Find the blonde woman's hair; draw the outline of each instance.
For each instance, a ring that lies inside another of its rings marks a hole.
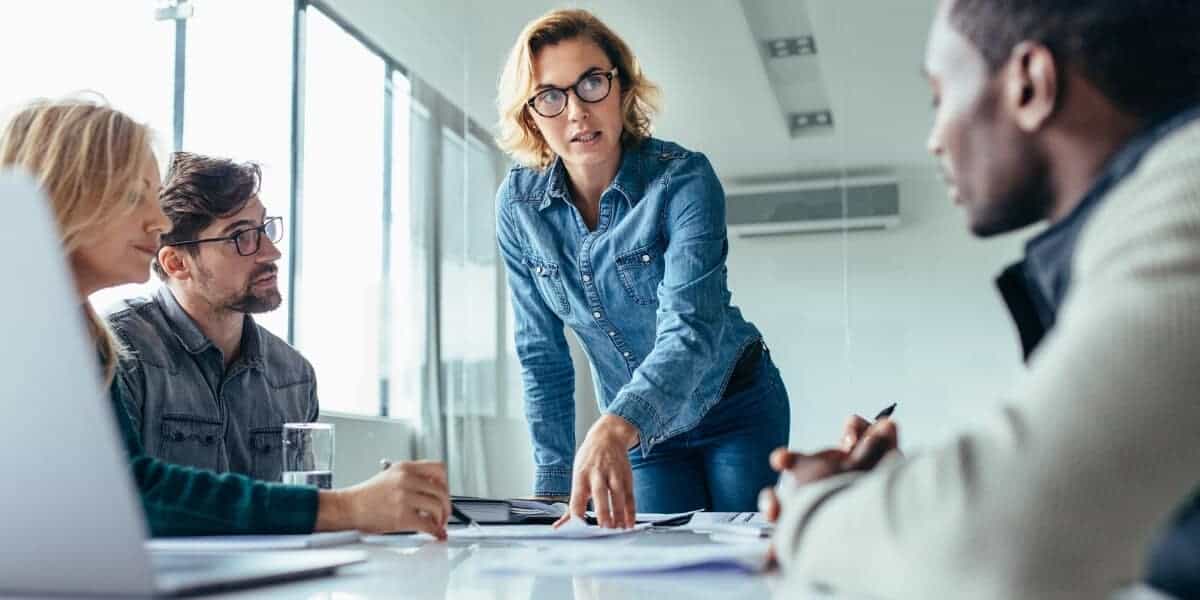
[[[533,62],[540,49],[565,41],[583,37],[596,43],[616,69],[621,91],[621,108],[623,119],[622,145],[626,148],[634,147],[651,135],[651,116],[657,109],[659,88],[645,77],[635,56],[624,40],[590,12],[581,9],[554,10],[529,23],[520,34],[509,55],[498,82],[497,108],[499,113],[499,134],[496,139],[499,146],[520,164],[542,170],[553,163],[555,155],[534,125],[527,103],[534,94],[537,83],[534,79]]]
[[[21,108],[8,122],[0,136],[0,168],[16,168],[34,177],[49,200],[59,231],[64,256],[69,257],[92,239],[99,229],[112,221],[127,217],[136,210],[141,174],[147,160],[153,160],[151,132],[147,126],[110,107],[102,97],[82,96],[59,100],[38,99]],[[111,383],[122,349],[105,322],[85,300],[82,308],[100,356],[105,386]]]

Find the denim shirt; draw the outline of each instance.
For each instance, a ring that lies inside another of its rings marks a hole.
[[[178,303],[169,288],[163,285],[152,297],[127,300],[107,317],[110,324],[130,355],[121,362],[117,376],[133,427],[139,432],[146,454],[162,461],[221,472],[235,472],[265,481],[280,481],[282,470],[282,424],[286,422],[312,422],[319,414],[313,366],[294,349],[246,316],[240,355],[226,370],[221,351],[205,336]]]
[[[617,175],[601,196],[597,228],[590,232],[572,201],[562,160],[543,171],[518,166],[509,171],[497,194],[497,234],[514,306],[516,350],[522,366],[526,413],[534,445],[536,495],[568,495],[574,456],[574,374],[564,334],[564,324],[574,330],[590,362],[601,412],[622,416],[639,430],[640,450],[645,456],[659,443],[694,427],[720,398],[742,350],[762,337],[732,304],[727,282],[726,204],[722,187],[705,155],[653,138],[625,151]]]

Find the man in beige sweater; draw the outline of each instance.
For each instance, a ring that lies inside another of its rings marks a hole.
[[[813,455],[779,452],[772,459],[797,482],[781,484],[776,552],[783,570],[793,580],[825,582],[840,590],[886,598],[1100,598],[1140,577],[1152,542],[1200,480],[1200,137],[1200,2],[1188,0],[943,0],[931,31],[925,65],[937,113],[928,148],[941,162],[954,201],[964,207],[972,232],[984,237],[1047,221],[1050,226],[1028,244],[1026,260],[1005,272],[999,281],[1028,351],[1029,371],[1003,408],[978,427],[925,454],[877,460],[896,441],[895,426],[886,420],[852,436],[854,444]]]

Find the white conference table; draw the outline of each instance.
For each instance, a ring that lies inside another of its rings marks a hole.
[[[727,571],[695,571],[648,575],[596,576],[544,576],[486,573],[482,568],[490,559],[528,544],[496,540],[482,541],[453,540],[444,543],[417,536],[397,536],[386,544],[362,543],[342,548],[361,549],[369,553],[368,562],[341,569],[337,575],[258,587],[202,597],[209,598],[248,598],[326,600],[416,599],[509,600],[669,600],[679,598],[702,598],[706,600],[756,599],[837,600],[863,600],[861,598],[785,581],[777,571],[769,574],[751,574]],[[654,530],[631,536],[598,542],[618,553],[624,544],[659,546],[667,553],[673,545],[712,543],[707,534],[676,530]],[[1140,587],[1115,595],[1113,600],[1170,600],[1152,591]]]
[[[481,541],[453,540],[443,543],[416,536],[397,536],[386,544],[366,543],[342,547],[367,551],[370,557],[367,563],[343,568],[334,576],[295,581],[204,597],[225,598],[300,598],[312,600],[431,599],[498,600],[665,600],[673,598],[703,598],[710,600],[769,598],[782,581],[778,574],[750,574],[726,571],[698,571],[666,574],[613,576],[544,576],[486,573],[482,568],[489,558],[529,544],[496,540]],[[617,552],[626,544],[662,546],[666,553],[671,545],[709,543],[709,535],[685,531],[655,530],[596,542]],[[811,598],[834,598],[816,591]]]

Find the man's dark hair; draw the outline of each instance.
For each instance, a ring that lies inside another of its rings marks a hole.
[[[1155,119],[1200,102],[1200,0],[951,0],[953,4],[950,14],[950,22],[979,49],[993,73],[1007,61],[1014,47],[1024,41],[1038,42],[1046,46],[1060,63],[1075,67],[1121,110],[1138,118]]]
[[[254,162],[238,163],[231,160],[184,152],[173,153],[159,200],[163,211],[171,223],[171,230],[162,236],[162,244],[194,240],[197,234],[217,219],[237,213],[259,192],[261,181],[261,167]],[[152,269],[161,280],[167,276],[156,260]],[[198,251],[198,245],[182,246],[194,256]]]

